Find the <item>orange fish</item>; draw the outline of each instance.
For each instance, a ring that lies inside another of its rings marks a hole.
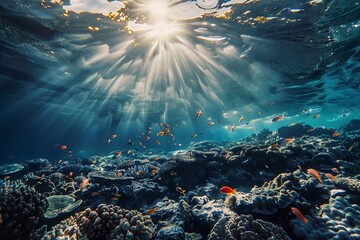
[[[160,160],[159,159],[159,156],[155,156],[153,160],[156,161]]]
[[[101,193],[99,192],[93,192],[92,194],[91,192],[91,197],[96,197],[101,195]]]
[[[322,182],[321,178],[319,174],[315,169],[309,168],[308,170],[307,168],[307,173],[311,175],[321,182],[322,184]]]
[[[335,132],[331,135],[334,137],[338,137],[340,134],[341,133]]]
[[[121,152],[117,151],[114,153],[114,156],[118,156],[121,155]]]
[[[8,175],[9,176],[5,176],[5,179],[10,179],[12,177]]]
[[[117,134],[112,134],[111,137],[113,139],[117,137]]]
[[[330,169],[334,172],[337,173],[339,173],[338,169],[334,167],[335,168]]]
[[[59,149],[63,150],[67,149],[67,146],[66,145],[62,145],[58,147],[60,148]]]
[[[224,186],[221,188],[220,187],[220,192],[227,194],[236,194],[236,190],[231,188],[232,187]]]
[[[280,116],[276,116],[276,117],[272,119],[272,122],[276,122],[284,119],[284,116],[282,115],[278,115]]]
[[[156,207],[152,207],[154,208],[150,208],[146,213],[148,215],[150,215],[154,213],[157,209]]]
[[[210,126],[212,126],[216,123],[212,121],[210,121],[210,123],[209,121],[207,125]]]
[[[336,176],[335,176],[330,173],[325,173],[325,175],[329,180],[336,181],[337,180]]]
[[[235,123],[233,126],[232,124],[231,131],[232,132],[234,132],[236,128],[236,127]]]
[[[146,136],[145,139],[146,141],[150,140],[150,136]]]
[[[291,143],[295,141],[295,138],[287,138],[283,141],[286,143]]]
[[[274,143],[276,144],[273,144],[270,146],[270,150],[273,150],[279,146],[279,144],[278,143]]]
[[[152,176],[156,175],[157,171],[156,169],[155,169],[151,171],[151,174]]]
[[[144,172],[145,171],[139,170],[137,173],[138,176],[142,175]]]
[[[114,201],[118,201],[120,199],[116,197],[112,197],[111,200]]]
[[[291,207],[291,209],[292,213],[296,215],[296,217],[297,217],[306,224],[308,220],[309,219],[306,219],[302,213],[295,207]]]
[[[90,179],[88,178],[86,179],[84,179],[81,184],[80,186],[80,190],[83,190],[89,183]]]
[[[160,130],[157,134],[157,136],[164,136],[165,134],[165,132],[161,131]]]
[[[195,117],[198,117],[202,115],[202,111],[200,110],[196,112]]]
[[[317,114],[312,117],[315,119],[320,117],[320,114]]]

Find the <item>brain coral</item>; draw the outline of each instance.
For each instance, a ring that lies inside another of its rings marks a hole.
[[[330,198],[329,203],[321,206],[321,209],[318,214],[311,216],[306,215],[308,222],[305,224],[295,217],[290,223],[293,231],[298,238],[311,240],[314,239],[360,239],[360,206],[351,203],[342,197],[338,196],[335,198]]]
[[[227,216],[222,218],[216,223],[208,236],[208,240],[243,240],[266,239],[278,239],[285,240],[290,239],[282,228],[275,225],[269,222],[264,221],[260,219],[255,219],[250,215],[241,215],[237,217],[229,217]]]
[[[80,228],[80,233],[87,235],[89,240],[112,239],[139,239],[146,240],[152,238],[153,230],[153,223],[149,215],[143,215],[137,211],[123,209],[118,206],[102,204],[100,204],[94,211],[89,208],[82,212],[76,214],[75,218]]]

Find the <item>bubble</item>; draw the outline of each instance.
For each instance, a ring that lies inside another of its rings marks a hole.
[[[219,1],[217,0],[197,0],[196,3],[196,4],[199,8],[206,9],[213,9],[217,7],[219,3]]]

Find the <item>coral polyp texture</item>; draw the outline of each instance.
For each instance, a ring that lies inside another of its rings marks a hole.
[[[75,217],[82,234],[86,235],[89,240],[112,239],[135,239],[148,240],[152,238],[153,230],[153,223],[150,216],[141,214],[139,211],[122,209],[121,207],[112,205],[100,204],[95,210],[87,209],[82,212],[76,214]]]
[[[39,221],[42,219],[47,208],[47,203],[45,198],[42,194],[37,192],[34,188],[26,185],[20,181],[6,181],[0,181],[0,213],[1,217],[0,232],[1,239],[29,239],[30,234],[34,232],[39,226]]]

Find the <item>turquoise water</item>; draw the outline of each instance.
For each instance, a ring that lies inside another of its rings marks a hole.
[[[0,0],[0,176],[6,178],[0,181],[0,239],[42,239],[32,235],[44,226],[48,229],[78,212],[77,226],[90,217],[83,212],[87,207],[93,210],[100,204],[111,204],[139,211],[155,223],[151,227],[152,239],[185,239],[183,232],[199,234],[188,239],[225,239],[215,237],[226,224],[250,221],[244,214],[251,214],[254,219],[261,219],[275,225],[284,230],[274,239],[286,239],[286,234],[292,239],[358,239],[359,185],[359,130],[360,44],[360,2],[355,0],[191,0],[135,0],[124,1],[102,0]],[[63,201],[74,201],[65,214],[52,218],[47,205],[56,195],[65,195]],[[121,234],[113,229],[100,237],[79,227],[81,233],[91,239],[114,239]],[[228,221],[218,220],[230,212],[238,217]],[[238,189],[228,194],[222,190],[225,184]],[[167,231],[162,220],[178,227]],[[296,212],[295,207],[307,216],[308,224]],[[290,131],[289,135],[280,133],[281,126]],[[181,238],[169,238],[179,230]],[[314,173],[314,169],[320,172],[322,180]],[[201,217],[216,213],[212,218]]]
[[[274,130],[279,126],[268,121],[280,113],[286,116],[284,124],[295,122],[308,122],[317,126],[335,127],[344,124],[350,118],[358,118],[359,58],[359,47],[357,41],[359,36],[358,1],[183,1],[129,1],[125,3],[117,1],[33,1],[1,1],[1,112],[2,159],[20,159],[42,155],[49,156],[57,153],[48,148],[54,144],[68,144],[74,152],[103,153],[113,148],[106,143],[109,136],[116,133],[119,137],[111,144],[126,145],[129,139],[135,140],[150,127],[157,133],[157,123],[168,123],[175,128],[176,141],[159,139],[162,147],[176,149],[178,144],[189,145],[191,134],[197,134],[198,139],[233,140],[259,131],[264,127]],[[321,113],[321,118],[314,120],[306,116],[307,111],[310,115]],[[195,119],[195,113],[201,109],[203,115]],[[228,131],[234,123],[237,127],[235,132]],[[214,126],[208,127],[207,122],[214,122]],[[244,122],[237,121],[244,115]]]

